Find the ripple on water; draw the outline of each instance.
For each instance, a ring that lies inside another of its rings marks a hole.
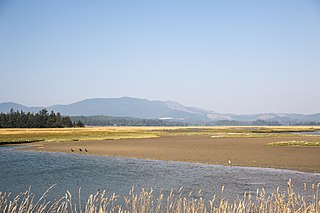
[[[169,193],[171,189],[178,189],[183,186],[183,191],[187,194],[192,190],[195,194],[202,188],[202,195],[208,198],[215,194],[220,195],[221,187],[225,186],[224,195],[228,198],[233,198],[246,192],[255,192],[257,188],[265,188],[268,193],[280,186],[280,190],[286,190],[288,180],[291,179],[296,189],[301,193],[303,192],[303,183],[313,183],[320,182],[320,173],[307,173],[287,170],[256,168],[239,167],[235,166],[231,167],[227,166],[180,162],[147,160],[73,154],[24,151],[16,150],[12,147],[0,147],[0,180],[0,191],[12,192],[15,194],[28,189],[32,185],[32,191],[37,194],[41,194],[52,185],[56,184],[53,191],[54,195],[58,197],[62,195],[68,190],[73,194],[77,194],[80,187],[84,198],[100,189],[121,195],[127,195],[133,186],[139,191],[142,187],[148,189],[152,188],[158,193],[161,189],[165,193]]]

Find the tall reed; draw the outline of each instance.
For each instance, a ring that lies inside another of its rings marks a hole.
[[[155,196],[153,190],[147,191],[143,189],[137,194],[133,188],[130,192],[128,196],[121,198],[113,194],[109,195],[104,191],[91,194],[82,206],[80,200],[80,189],[79,194],[78,202],[74,202],[71,194],[67,191],[65,195],[59,199],[54,201],[46,200],[51,189],[50,187],[37,201],[30,189],[14,197],[9,193],[0,192],[0,212],[7,213],[44,213],[51,212],[74,213],[102,213],[106,212],[111,213],[183,213],[249,213],[253,212],[266,213],[271,213],[280,212],[284,213],[301,212],[319,212],[320,208],[319,193],[320,183],[311,185],[311,190],[307,190],[307,184],[304,185],[305,195],[301,195],[294,192],[291,181],[289,179],[287,192],[280,192],[279,188],[272,193],[267,194],[264,189],[259,190],[253,195],[246,193],[241,197],[234,200],[228,200],[220,196],[214,195],[211,200],[206,200],[201,197],[201,190],[196,197],[191,196],[191,192],[188,196],[183,196],[181,188],[176,194],[172,191],[167,195],[161,192]]]

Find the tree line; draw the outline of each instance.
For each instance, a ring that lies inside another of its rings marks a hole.
[[[14,111],[12,108],[9,113],[0,113],[0,128],[53,128],[76,127],[84,127],[83,122],[79,121],[72,121],[69,116],[63,116],[59,113],[60,112],[56,113],[52,111],[50,113],[45,109],[40,110],[38,113],[34,113],[21,111]]]
[[[73,122],[80,121],[88,126],[280,126],[287,125],[316,126],[320,126],[320,122],[302,122],[296,121],[288,122],[273,120],[263,120],[247,121],[227,120],[209,121],[211,122],[201,121],[179,121],[171,120],[149,119],[125,117],[101,116],[72,116],[70,117]]]
[[[214,121],[208,122],[204,125],[209,126],[281,126],[285,125],[292,126],[320,126],[320,122],[312,121],[287,121],[267,120],[263,120],[247,121],[227,120],[217,120],[219,121]]]
[[[207,126],[246,126],[250,125],[257,126],[270,126],[293,125],[316,126],[320,125],[320,122],[293,121],[289,122],[281,122],[272,120],[268,121],[263,120],[249,121],[223,120],[207,122],[195,121],[183,121],[185,122],[171,120],[149,119],[125,117],[99,116],[62,116],[59,112],[57,113],[51,111],[50,113],[45,109],[40,110],[38,113],[34,113],[21,111],[14,111],[13,109],[8,113],[0,113],[0,128],[52,128],[75,127],[84,127],[85,125],[92,126],[187,126],[191,125],[200,126],[198,125]]]
[[[84,123],[85,125],[90,126],[186,126],[187,124],[181,122],[175,121],[164,120],[156,119],[145,119],[141,118],[123,117],[103,116],[71,116],[71,120],[76,121],[80,121]]]

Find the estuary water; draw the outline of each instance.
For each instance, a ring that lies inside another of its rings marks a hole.
[[[213,194],[221,195],[221,186],[225,186],[224,197],[232,199],[238,196],[242,196],[244,192],[255,192],[257,188],[265,188],[267,192],[271,192],[278,187],[284,191],[287,189],[287,182],[291,178],[295,188],[298,192],[303,193],[303,183],[307,183],[310,188],[312,183],[320,183],[320,173],[307,173],[287,170],[222,166],[191,163],[121,158],[89,155],[26,151],[16,150],[15,147],[10,147],[0,146],[0,191],[5,192],[11,192],[15,195],[27,190],[30,186],[32,191],[39,196],[51,186],[56,184],[51,193],[52,197],[59,198],[65,194],[68,189],[77,198],[80,186],[81,190],[82,199],[86,199],[90,193],[95,193],[100,189],[122,196],[126,196],[134,185],[137,192],[143,188],[149,190],[151,187],[156,193],[161,190],[165,193],[169,193],[171,189],[178,190],[181,186],[187,195],[191,190],[196,194],[202,188],[202,195],[206,198],[212,198]]]
[[[295,134],[310,135],[314,135],[318,136],[319,135],[320,137],[320,132],[318,129],[317,131],[305,132],[291,132],[291,134]]]

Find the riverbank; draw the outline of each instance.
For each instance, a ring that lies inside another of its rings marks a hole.
[[[23,149],[37,151],[58,152],[84,154],[88,154],[134,158],[191,162],[222,165],[273,168],[288,169],[307,172],[320,172],[320,147],[295,147],[267,146],[268,143],[280,141],[305,140],[320,140],[320,136],[294,136],[250,138],[250,137],[245,138],[241,137],[227,138],[211,137],[207,135],[192,135],[190,136],[167,136],[156,138],[128,139],[115,140],[54,142],[38,142],[32,143],[30,147]]]

